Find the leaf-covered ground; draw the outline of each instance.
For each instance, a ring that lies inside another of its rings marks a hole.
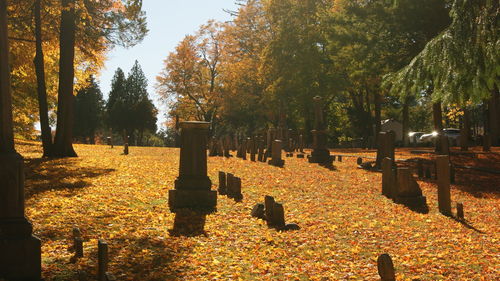
[[[452,186],[452,201],[463,202],[468,227],[437,212],[437,191],[434,181],[419,182],[431,211],[427,214],[416,213],[381,196],[381,174],[356,168],[356,158],[344,157],[343,162],[336,162],[333,170],[309,163],[305,159],[287,158],[284,169],[240,159],[209,158],[209,175],[216,190],[218,171],[230,172],[242,178],[243,202],[238,203],[226,197],[218,197],[218,212],[207,217],[206,236],[188,237],[174,237],[169,235],[174,216],[167,208],[167,191],[172,188],[178,172],[178,149],[131,147],[129,156],[121,155],[122,147],[75,145],[79,158],[47,160],[41,159],[40,143],[18,142],[17,150],[26,158],[26,214],[33,223],[35,234],[42,239],[43,276],[48,280],[76,280],[75,273],[79,268],[94,276],[96,271],[97,239],[105,239],[110,245],[110,271],[122,280],[378,280],[376,259],[379,254],[390,253],[395,264],[398,280],[496,280],[500,274],[500,211],[500,179],[498,175],[476,173],[477,177],[487,178],[489,187],[476,192],[467,179],[458,175],[457,184]],[[297,223],[302,228],[298,231],[280,232],[268,228],[263,221],[251,217],[250,212],[254,204],[263,202],[265,195],[271,195],[284,204],[287,223]],[[83,231],[85,257],[75,264],[69,262],[73,254],[69,251],[71,231],[75,225]],[[342,154],[376,156],[373,152],[346,149]],[[398,156],[416,157],[402,151]]]

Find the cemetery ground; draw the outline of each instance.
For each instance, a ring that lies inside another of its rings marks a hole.
[[[17,149],[26,159],[26,215],[32,221],[35,235],[42,239],[42,264],[44,280],[77,280],[76,273],[79,269],[95,277],[97,265],[97,239],[105,239],[109,245],[109,271],[121,280],[378,280],[376,260],[381,253],[388,253],[393,259],[398,280],[496,280],[500,274],[500,175],[476,170],[457,169],[456,183],[451,186],[452,203],[463,202],[466,222],[462,223],[438,213],[436,180],[418,180],[428,204],[429,212],[425,214],[416,212],[395,203],[381,195],[381,173],[357,169],[356,157],[345,157],[331,169],[308,163],[307,159],[287,158],[283,168],[237,158],[209,157],[208,173],[212,181],[212,191],[218,188],[218,171],[230,172],[242,179],[243,201],[239,202],[224,196],[218,196],[217,212],[208,216],[205,227],[206,235],[191,237],[171,236],[168,230],[172,228],[174,216],[169,210],[167,196],[178,174],[179,149],[170,148],[149,148],[131,147],[129,156],[122,155],[122,148],[97,145],[74,145],[79,157],[63,159],[41,159],[40,143],[17,141]],[[263,203],[265,195],[271,195],[284,205],[286,222],[300,225],[300,230],[279,232],[266,226],[264,221],[251,217],[250,213],[255,203]],[[500,152],[498,148],[491,154],[476,154],[452,156],[453,163],[467,166],[473,165],[500,170]],[[73,256],[71,233],[74,226],[81,228],[84,244],[84,256],[75,263],[69,262]],[[375,157],[375,151],[348,149],[332,150],[332,154]],[[411,154],[409,149],[397,149],[396,159],[431,158],[431,154]]]

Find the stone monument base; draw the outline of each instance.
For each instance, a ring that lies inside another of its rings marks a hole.
[[[283,167],[285,162],[285,161],[281,159],[282,160],[270,160],[269,159],[268,164],[271,165],[279,167]]]
[[[172,213],[176,213],[180,210],[187,209],[195,211],[198,213],[207,214],[211,213],[216,212],[217,200],[217,191],[209,190],[177,190],[169,190],[169,207]]]
[[[37,281],[41,280],[41,244],[40,239],[31,234],[31,225],[26,219],[22,218],[21,219],[9,220],[0,219],[0,279],[16,281]]]
[[[308,158],[309,163],[330,163],[333,161],[333,157],[330,155],[328,150],[324,149],[325,150],[314,150]]]
[[[415,196],[409,197],[397,196],[394,201],[399,204],[402,204],[406,206],[417,208],[421,207],[426,206],[426,197],[424,196]]]

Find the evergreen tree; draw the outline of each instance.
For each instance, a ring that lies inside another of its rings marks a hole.
[[[74,136],[82,138],[85,143],[87,143],[87,139],[91,144],[94,144],[96,131],[102,126],[102,119],[104,103],[101,91],[92,74],[88,79],[88,85],[82,89],[78,90],[75,102],[75,113]]]

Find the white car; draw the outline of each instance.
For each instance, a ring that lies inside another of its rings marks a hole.
[[[459,129],[451,128],[445,128],[447,129],[443,129],[443,134],[448,137],[451,146],[452,145],[458,145],[460,137],[460,131]],[[422,143],[431,143],[435,142],[436,139],[439,134],[438,132],[434,131],[432,133],[424,134],[420,136],[419,141]]]

